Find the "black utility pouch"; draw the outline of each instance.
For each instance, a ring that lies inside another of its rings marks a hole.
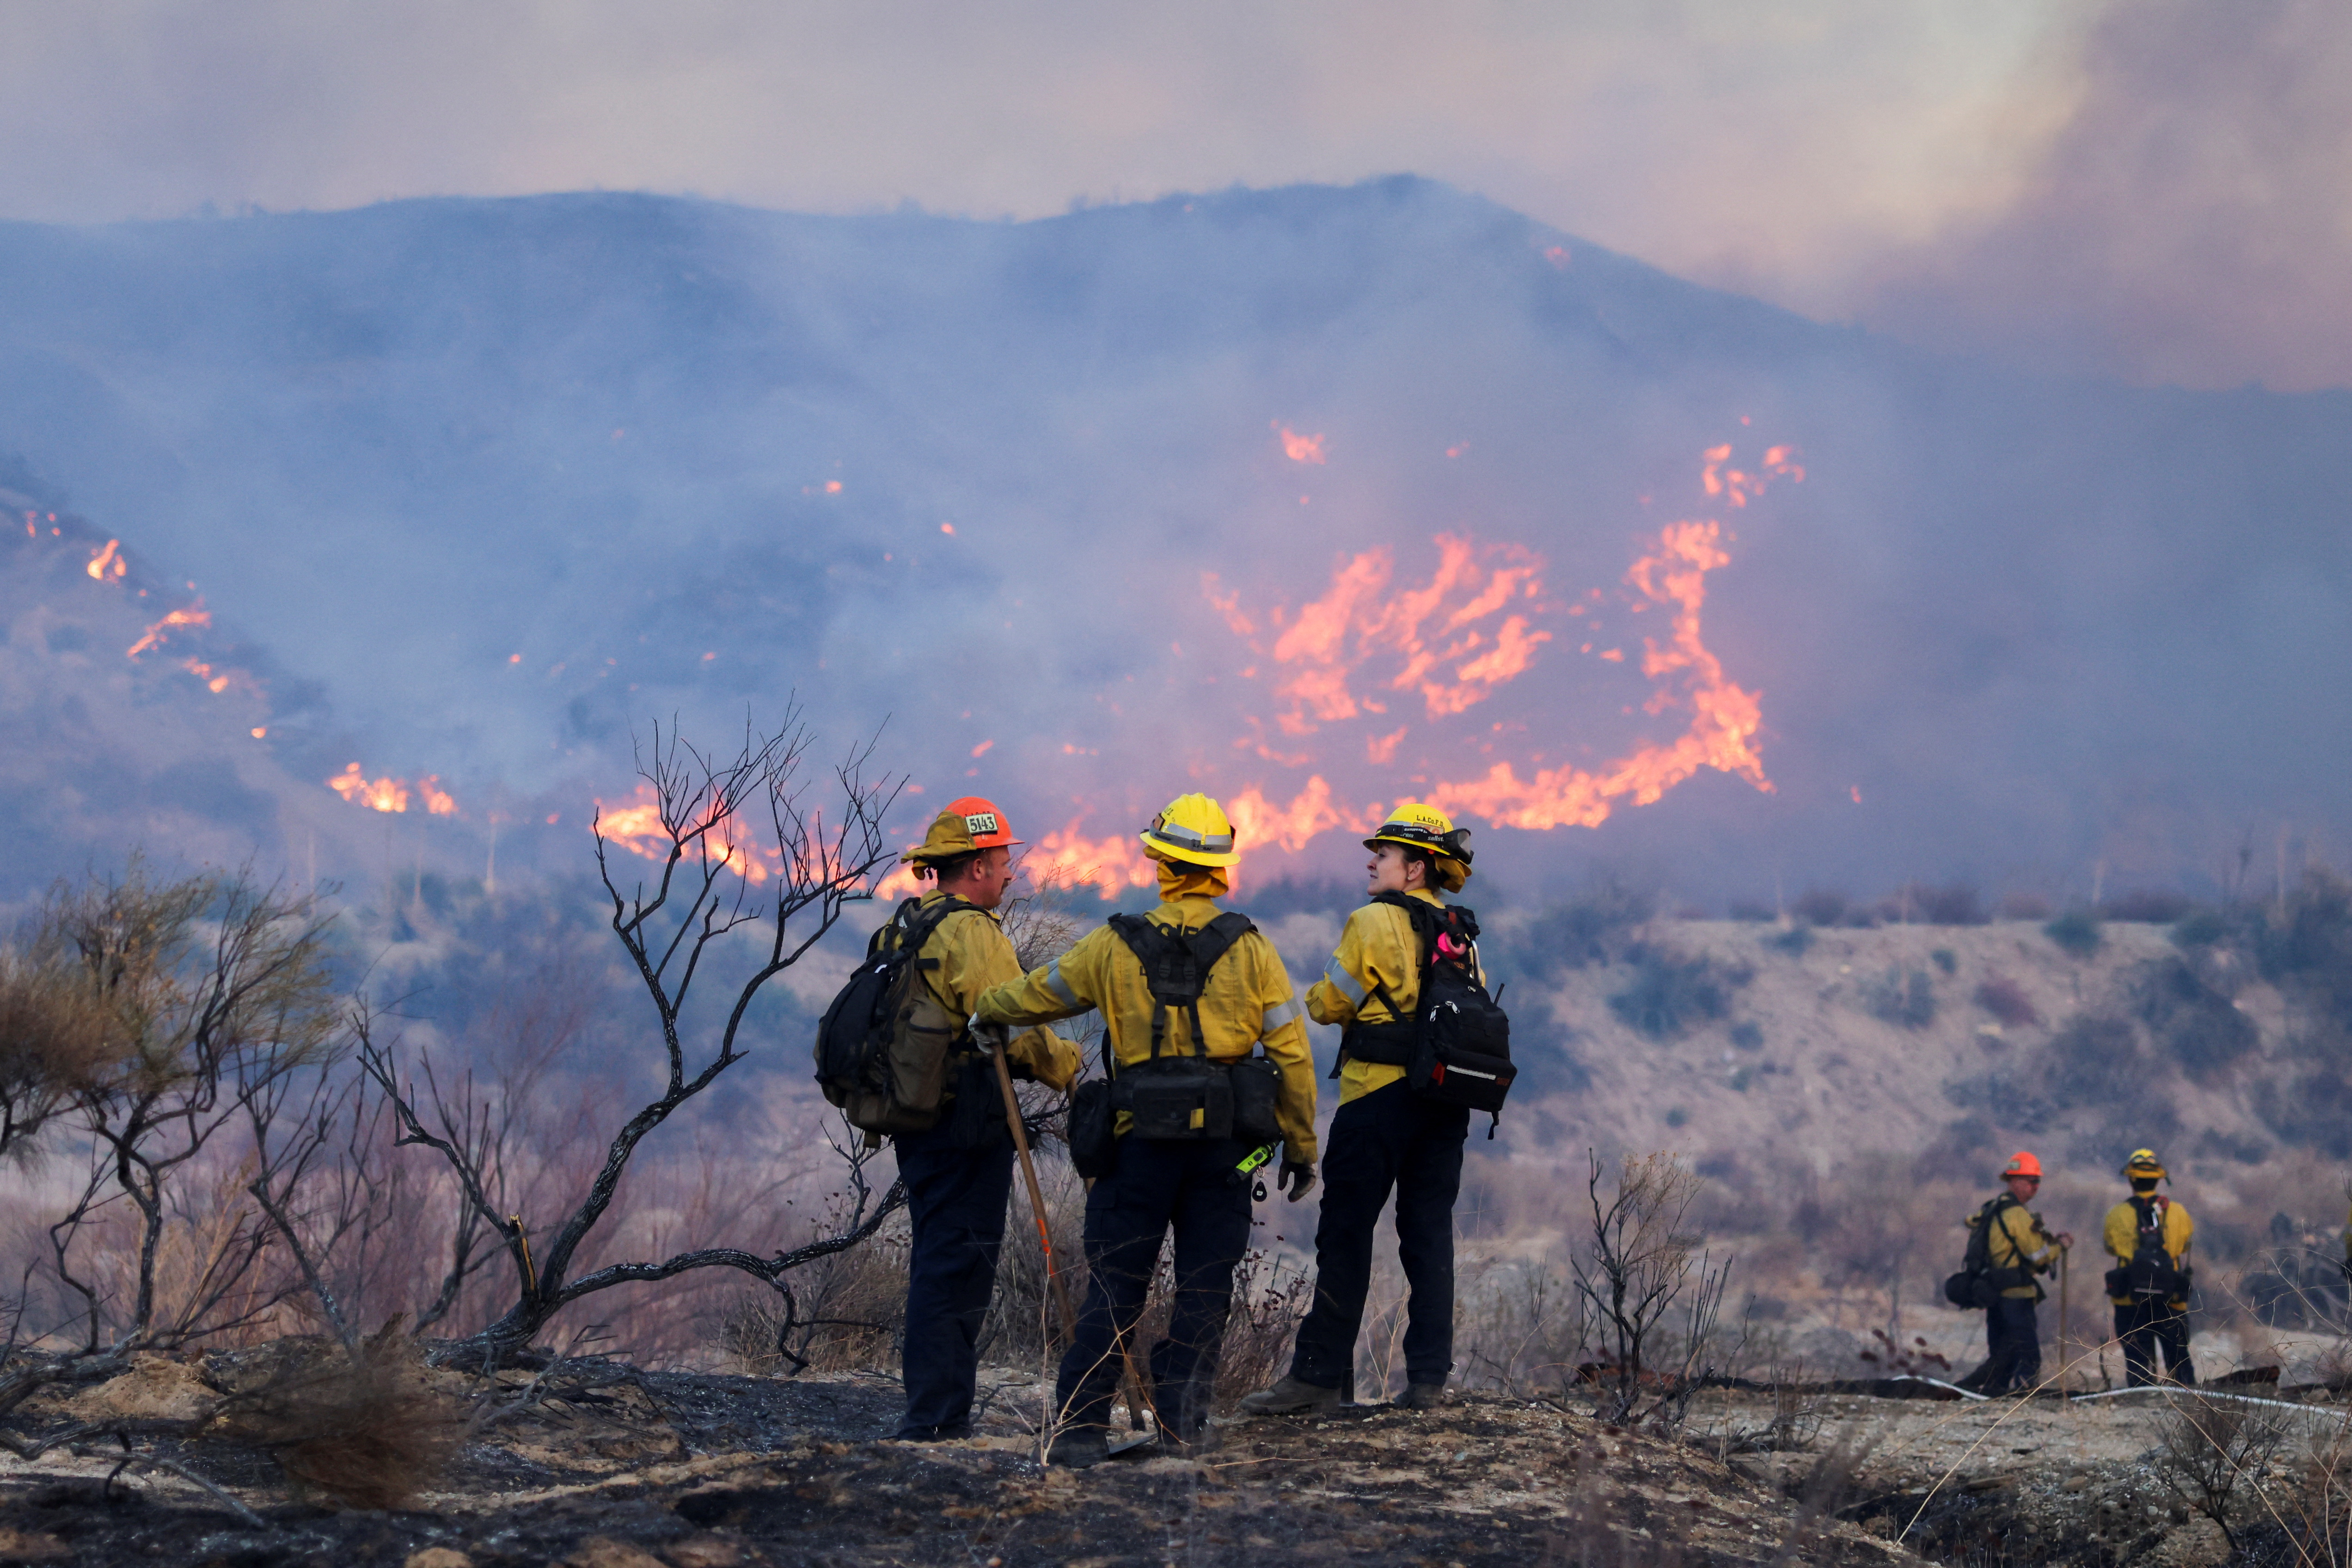
[[[1509,1058],[1484,1054],[1458,1045],[1450,1046],[1433,1031],[1425,1031],[1407,1072],[1414,1091],[1437,1102],[1494,1114],[1501,1109],[1517,1073]]]
[[[1263,1056],[1255,1056],[1232,1065],[1228,1071],[1233,1100],[1233,1136],[1255,1148],[1279,1141],[1281,1134],[1277,1111],[1281,1088],[1279,1069]]]
[[[1113,1082],[1114,1105],[1131,1115],[1130,1135],[1152,1141],[1192,1141],[1226,1139],[1234,1134],[1234,1092],[1226,1067],[1197,1058],[1163,1058],[1124,1069]]]
[[[1108,1174],[1116,1160],[1115,1110],[1109,1080],[1092,1078],[1078,1084],[1071,1096],[1066,1122],[1066,1138],[1074,1168],[1082,1178],[1092,1180]]]
[[[954,1099],[950,1109],[949,1136],[951,1148],[961,1152],[978,1153],[1011,1141],[1002,1093],[992,1061],[984,1055],[968,1055],[954,1068]]]

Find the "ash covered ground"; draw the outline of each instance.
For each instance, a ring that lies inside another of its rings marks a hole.
[[[1137,1454],[1084,1472],[1041,1468],[1024,1413],[1036,1406],[1040,1386],[1018,1375],[995,1383],[977,1438],[925,1447],[884,1440],[899,1404],[895,1383],[876,1373],[780,1379],[635,1372],[601,1388],[547,1402],[465,1448],[446,1476],[401,1510],[346,1510],[302,1495],[268,1458],[203,1441],[153,1443],[259,1514],[259,1530],[188,1480],[167,1473],[113,1478],[121,1449],[100,1439],[0,1469],[0,1557],[78,1563],[409,1564],[573,1563],[582,1568],[718,1568],[753,1563],[1084,1563],[1333,1561],[1431,1563],[1895,1563],[1919,1560],[1861,1525],[1833,1517],[1811,1469],[1743,1473],[1696,1443],[1658,1440],[1606,1426],[1572,1404],[1471,1394],[1433,1414],[1361,1405],[1326,1420],[1234,1419],[1221,1450],[1199,1462]],[[152,1359],[68,1415],[107,1410],[132,1426],[196,1408],[216,1372],[205,1362]]]

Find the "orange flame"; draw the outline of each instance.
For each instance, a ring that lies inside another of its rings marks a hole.
[[[164,617],[146,627],[141,638],[126,650],[126,657],[134,659],[164,643],[173,628],[209,627],[211,616],[200,599],[188,608],[171,610]],[[98,575],[95,561],[92,574]]]
[[[1443,534],[1435,537],[1440,561],[1429,582],[1417,588],[1391,590],[1395,557],[1385,545],[1355,555],[1336,570],[1329,590],[1292,615],[1279,605],[1271,614],[1280,631],[1270,650],[1274,660],[1289,670],[1275,687],[1292,705],[1276,721],[1287,734],[1304,735],[1327,723],[1388,710],[1380,691],[1419,691],[1431,720],[1460,713],[1529,668],[1538,647],[1552,638],[1549,631],[1532,630],[1525,615],[1504,614],[1508,606],[1540,593],[1540,559],[1513,546],[1481,546],[1468,537]],[[1203,578],[1204,594],[1237,633],[1248,637],[1255,625],[1212,574]],[[1360,689],[1350,678],[1374,658],[1396,661]]]
[[[92,579],[102,581],[111,577],[119,580],[127,574],[127,563],[119,552],[119,541],[110,539],[101,551],[95,552],[85,570]]]
[[[1327,462],[1323,447],[1324,434],[1300,435],[1276,421],[1276,426],[1286,457],[1292,461],[1306,464],[1323,465]]]
[[[421,800],[425,811],[432,816],[452,816],[458,810],[453,797],[441,787],[437,775],[427,774],[412,783],[389,776],[370,780],[360,763],[352,761],[341,773],[325,782],[348,802],[387,814],[406,812],[413,794]],[[267,732],[263,728],[251,731],[257,740]]]
[[[672,836],[662,819],[660,799],[651,784],[641,780],[629,802],[613,807],[598,798],[595,830],[604,841],[656,862],[667,862],[673,847]],[[700,840],[709,856],[755,886],[774,875],[773,856],[735,837],[734,830],[742,826],[731,817],[707,831]]]
[[[1650,700],[1649,711],[1685,705],[1692,714],[1686,732],[1669,743],[1648,745],[1595,773],[1562,765],[1521,780],[1510,762],[1497,763],[1478,780],[1442,784],[1430,793],[1431,803],[1450,813],[1473,813],[1498,825],[1536,830],[1565,826],[1596,826],[1612,814],[1612,802],[1623,798],[1646,806],[1705,766],[1735,774],[1768,794],[1774,788],[1753,745],[1761,722],[1759,695],[1730,682],[1700,635],[1706,574],[1730,561],[1718,545],[1719,524],[1706,521],[1673,522],[1662,531],[1656,551],[1635,563],[1624,579],[1651,603],[1673,605],[1672,636],[1664,643],[1645,637],[1644,675],[1679,677],[1680,694],[1663,688]]]
[[[1133,835],[1115,834],[1098,840],[1087,840],[1081,835],[1077,818],[1063,828],[1046,833],[1023,856],[1022,866],[1037,886],[1055,880],[1068,886],[1093,885],[1103,900],[1112,899],[1125,887],[1150,887],[1156,883],[1156,872]]]
[[[371,781],[366,778],[361,764],[354,761],[340,774],[329,779],[326,783],[347,801],[385,813],[404,813],[407,808],[409,794],[406,785],[397,779],[387,777]]]
[[[1255,784],[1223,802],[1234,831],[1236,847],[1244,849],[1271,843],[1293,851],[1302,848],[1313,837],[1336,826],[1369,832],[1378,819],[1333,803],[1331,787],[1320,774],[1315,774],[1287,806],[1276,806]]]
[[[1726,467],[1732,455],[1732,446],[1725,444],[1705,451],[1701,487],[1709,497],[1723,497],[1734,508],[1744,508],[1750,499],[1763,494],[1772,476],[1787,477],[1791,482],[1802,482],[1805,470],[1793,460],[1793,447],[1782,446],[1767,449],[1760,470],[1752,474]]]

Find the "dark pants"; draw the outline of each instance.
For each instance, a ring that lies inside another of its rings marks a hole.
[[[1411,1292],[1403,1349],[1409,1382],[1443,1386],[1450,1374],[1454,1310],[1453,1208],[1458,1194],[1469,1115],[1466,1108],[1433,1103],[1401,1080],[1339,1106],[1330,1126],[1322,1173],[1324,1187],[1317,1240],[1317,1288],[1314,1304],[1298,1334],[1290,1373],[1299,1381],[1321,1388],[1339,1387],[1354,1365],[1354,1350],[1369,1289],[1377,1221],[1393,1189],[1400,1261]]]
[[[1169,1331],[1152,1351],[1150,1371],[1153,1403],[1163,1429],[1190,1439],[1204,1426],[1230,1304],[1233,1273],[1248,1243],[1252,1216],[1249,1185],[1234,1170],[1251,1151],[1238,1141],[1150,1142],[1129,1136],[1118,1139],[1114,1168],[1093,1184],[1086,1207],[1085,1243],[1089,1273],[1087,1299],[1057,1378],[1057,1410],[1065,1422],[1106,1427],[1123,1365],[1120,1349],[1143,1310],[1167,1231],[1173,1226],[1173,1295]]]
[[[2016,1386],[2031,1387],[2039,1381],[2041,1356],[2038,1335],[2037,1302],[2033,1299],[2000,1296],[1987,1310],[1988,1359],[1961,1383],[1965,1386],[1987,1394],[1998,1394]]]
[[[2148,1385],[2156,1380],[2151,1372],[2157,1349],[2161,1348],[2165,1375],[2180,1384],[2194,1384],[2195,1375],[2189,1354],[2187,1314],[2165,1302],[2156,1301],[2115,1307],[2115,1333],[2122,1346],[2128,1386]]]
[[[1009,1138],[974,1153],[953,1149],[946,1121],[930,1131],[893,1136],[899,1172],[907,1183],[911,1239],[903,1361],[907,1409],[896,1436],[919,1442],[968,1435],[975,1388],[978,1340],[990,1300],[1006,1219],[1014,1155]]]

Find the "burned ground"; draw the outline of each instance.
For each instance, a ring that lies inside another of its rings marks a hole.
[[[178,1458],[258,1513],[268,1528],[256,1531],[186,1479],[149,1471],[109,1479],[121,1455],[116,1442],[91,1440],[0,1471],[0,1558],[84,1563],[404,1564],[426,1551],[458,1554],[473,1564],[570,1563],[580,1568],[727,1568],[730,1564],[828,1563],[1117,1563],[1259,1560],[1463,1563],[1896,1563],[1918,1559],[1805,1500],[1810,1474],[1743,1474],[1692,1445],[1637,1436],[1553,1403],[1471,1394],[1436,1413],[1353,1406],[1327,1420],[1237,1419],[1205,1461],[1128,1457],[1085,1472],[1040,1468],[1024,1417],[1039,1389],[1020,1377],[995,1384],[980,1436],[966,1443],[919,1447],[883,1439],[899,1405],[895,1384],[873,1375],[772,1379],[648,1372],[538,1407],[468,1446],[440,1486],[398,1511],[341,1510],[290,1489],[271,1460],[205,1440],[142,1439],[142,1448]],[[415,1568],[458,1568],[455,1557],[425,1556]],[[173,1381],[158,1363],[143,1377]]]

